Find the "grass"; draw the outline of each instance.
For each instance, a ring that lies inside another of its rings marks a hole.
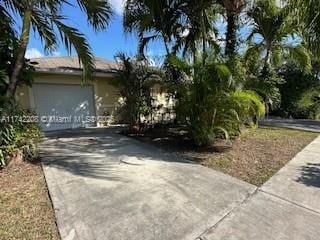
[[[15,161],[8,166],[7,168],[0,170],[0,240],[17,239],[43,240],[50,239],[60,239],[55,222],[54,214],[51,203],[40,163],[35,163],[33,164],[20,161]]]
[[[223,145],[229,145],[222,142],[209,148],[203,149],[197,149],[184,136],[177,134],[175,130],[169,130],[168,132],[159,134],[156,130],[153,133],[142,136],[135,136],[140,140],[147,142],[170,151],[176,152],[189,159],[199,162],[203,165],[230,175],[260,187],[264,183],[308,144],[318,136],[318,134],[309,132],[288,129],[268,127],[261,127],[256,129],[246,129],[239,138],[232,141],[232,147],[223,148]],[[219,151],[226,148],[227,150]]]
[[[232,147],[229,151],[221,153],[214,153],[209,155],[201,161],[201,164],[241,179],[257,186],[261,185],[265,182],[307,145],[319,135],[315,133],[294,130],[262,127],[264,128],[253,129],[247,130],[242,134],[241,138],[235,140]]]

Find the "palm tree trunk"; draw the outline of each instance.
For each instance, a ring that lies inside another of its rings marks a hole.
[[[271,48],[270,45],[268,45],[266,51],[266,55],[265,57],[263,71],[266,72],[268,70],[270,59]]]
[[[225,53],[227,57],[230,57],[234,55],[236,51],[237,42],[237,38],[236,33],[238,26],[238,14],[235,12],[228,11],[227,14],[227,25],[226,42],[226,46]]]
[[[202,62],[203,66],[205,65],[206,57],[206,44],[207,36],[205,26],[205,18],[206,14],[205,10],[203,10],[202,17],[202,44],[203,51],[202,56]]]
[[[23,69],[26,51],[29,40],[30,29],[31,23],[31,18],[32,12],[30,8],[29,8],[24,11],[23,22],[22,31],[20,37],[19,45],[17,51],[17,55],[15,61],[13,70],[11,75],[10,80],[8,87],[6,91],[6,97],[13,97],[16,91],[17,86],[20,74]]]
[[[168,48],[168,43],[165,37],[163,37],[163,40],[166,52],[167,56],[170,54],[169,47]]]

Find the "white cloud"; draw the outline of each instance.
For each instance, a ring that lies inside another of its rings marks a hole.
[[[125,3],[125,0],[110,0],[110,2],[116,14],[121,15],[123,14],[124,7]]]
[[[57,57],[61,56],[61,52],[57,51],[53,51],[52,54],[52,56]]]
[[[45,56],[39,51],[39,50],[35,48],[30,48],[32,49],[27,49],[25,56],[27,58],[40,58]]]

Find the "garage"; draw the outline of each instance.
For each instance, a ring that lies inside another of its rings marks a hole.
[[[95,116],[94,93],[93,86],[89,85],[83,86],[79,84],[38,84],[33,84],[32,91],[33,91],[34,109],[38,115],[40,124],[44,131],[48,131],[93,126],[94,123],[85,121],[88,116]]]

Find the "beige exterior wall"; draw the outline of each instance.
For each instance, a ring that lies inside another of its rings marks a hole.
[[[94,92],[95,106],[95,111],[97,116],[115,116],[117,108],[119,105],[120,95],[116,87],[109,83],[114,79],[108,77],[98,77],[89,85],[93,85]],[[154,122],[173,119],[172,116],[169,109],[173,109],[174,103],[171,99],[168,99],[168,93],[161,91],[160,86],[154,86],[153,89],[154,107],[157,109],[154,113],[151,121]],[[54,74],[38,74],[34,79],[35,84],[39,83],[50,84],[81,84],[81,76],[64,75]],[[23,108],[34,108],[32,88],[26,87],[28,86],[18,87],[16,96],[21,104]]]
[[[96,77],[93,82],[89,83],[89,85],[93,85],[95,98],[95,109],[97,115],[105,115],[114,114],[116,108],[118,103],[119,94],[116,88],[110,84],[111,78],[105,77]],[[34,79],[34,84],[40,83],[49,84],[74,84],[81,85],[81,76],[64,75],[54,74],[37,74]],[[23,108],[33,108],[34,105],[33,100],[32,91],[32,87],[22,86],[23,87],[18,87],[17,91],[16,96],[18,100],[21,104]]]
[[[29,87],[25,85],[18,88],[16,92],[16,97],[17,99],[20,103],[22,107],[27,109],[31,108],[30,98],[30,94]]]
[[[118,91],[117,88],[110,84],[110,81],[113,79],[107,78],[98,78],[100,79],[96,79],[94,84],[95,98],[97,115],[113,114],[117,107],[120,96]]]

